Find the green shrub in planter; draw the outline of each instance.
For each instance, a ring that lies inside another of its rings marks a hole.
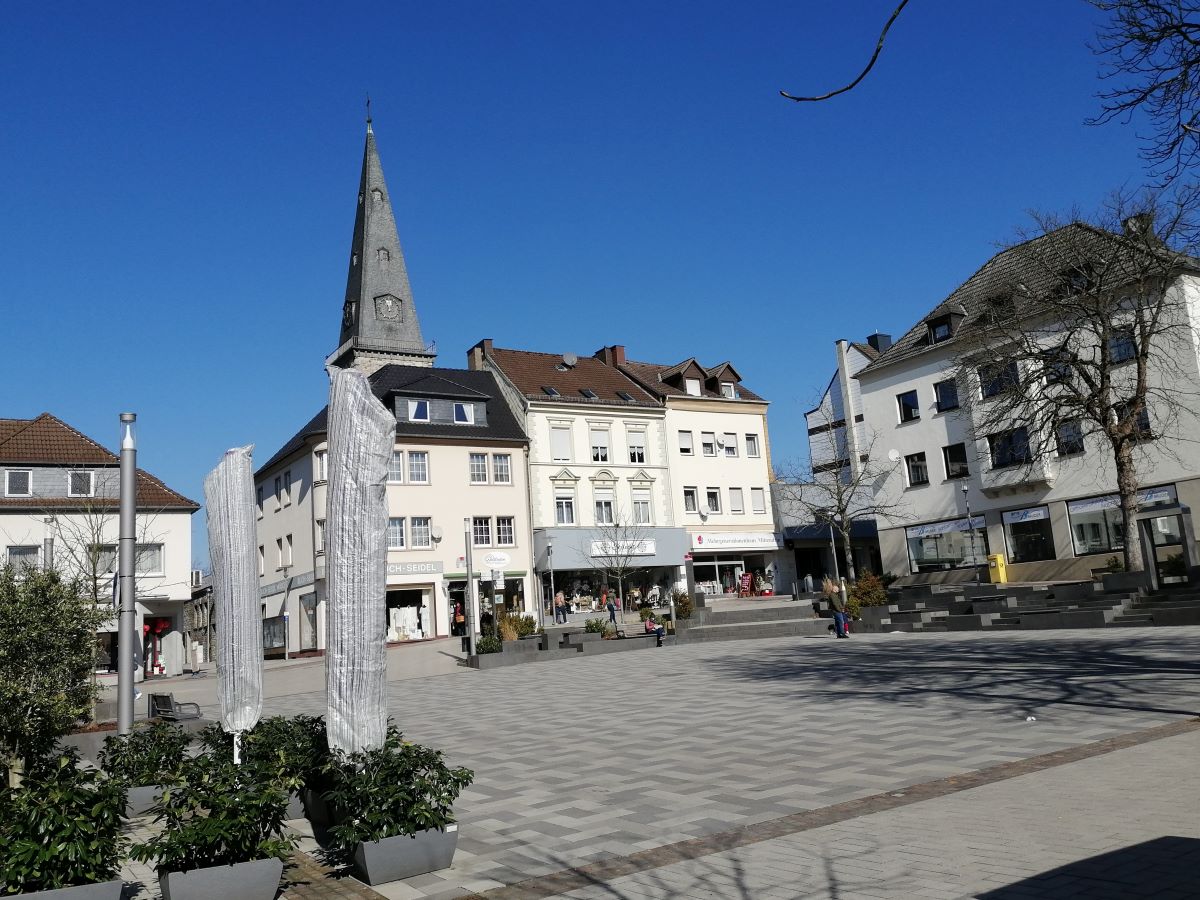
[[[389,726],[384,745],[380,748],[349,754],[335,754],[330,767],[331,788],[327,795],[332,805],[339,811],[340,821],[330,829],[329,855],[333,861],[344,864],[350,861],[358,844],[400,835],[411,836],[427,830],[442,831],[455,821],[452,808],[461,791],[473,782],[474,772],[465,768],[451,768],[444,761],[442,752],[405,741],[395,726]]]
[[[694,607],[693,601],[688,595],[686,591],[675,591],[673,597],[676,618],[682,620],[690,619],[693,615]]]
[[[538,627],[536,621],[532,615],[512,615],[508,617],[514,626],[517,633],[518,637],[526,637],[531,636],[538,632]]]
[[[273,777],[258,765],[234,765],[231,752],[209,749],[183,763],[178,784],[167,789],[153,811],[163,831],[148,841],[134,845],[130,856],[145,863],[153,861],[161,874],[275,858],[286,860],[294,847],[296,838],[283,835],[289,793],[298,786],[298,779],[280,775]]]
[[[603,634],[606,629],[607,621],[601,618],[593,618],[585,621],[585,632],[590,633],[598,633]]]
[[[26,774],[22,786],[0,794],[0,894],[31,892],[116,880],[125,843],[122,830],[125,793],[123,784],[94,769],[79,769],[77,752],[72,747],[61,754],[35,761]]]
[[[497,653],[502,651],[503,647],[501,639],[495,635],[489,634],[485,634],[480,636],[476,644],[476,654],[482,654]]]
[[[114,735],[107,737],[99,757],[100,767],[110,775],[132,785],[164,785],[177,783],[190,737],[179,726],[161,722],[134,731],[127,735]]]

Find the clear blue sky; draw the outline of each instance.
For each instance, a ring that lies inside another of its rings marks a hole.
[[[464,366],[466,348],[484,336],[503,346],[584,353],[619,341],[634,359],[735,361],[749,386],[769,398],[773,457],[796,461],[806,454],[802,414],[832,374],[834,339],[903,331],[979,266],[1036,209],[1092,208],[1112,189],[1143,180],[1134,126],[1085,126],[1096,107],[1097,61],[1086,47],[1100,15],[1081,0],[915,0],[897,23],[877,68],[856,91],[825,104],[792,105],[776,91],[819,92],[847,80],[860,69],[893,2],[474,2],[449,4],[7,4],[0,40],[0,280],[4,332],[2,417],[30,417],[46,409],[113,447],[121,409],[139,413],[140,463],[198,501],[203,478],[226,447],[253,442],[264,460],[323,404],[327,385],[321,364],[336,342],[363,140],[363,97],[371,92],[377,134],[425,336],[437,341],[442,366]],[[195,518],[196,558],[206,556],[202,513]]]

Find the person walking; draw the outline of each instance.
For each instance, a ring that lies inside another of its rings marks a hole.
[[[555,624],[566,623],[567,618],[564,593],[560,591],[555,594],[554,602]]]
[[[609,617],[609,622],[615,625],[617,624],[616,614],[617,606],[612,596],[608,594],[607,588],[603,588],[601,594],[601,598],[604,608],[608,611]]]
[[[841,590],[833,591],[829,596],[830,603],[833,611],[834,624],[837,638],[841,639],[848,638],[846,606],[844,596]]]

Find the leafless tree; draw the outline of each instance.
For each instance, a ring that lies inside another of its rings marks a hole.
[[[1171,201],[1151,192],[1135,198],[1115,196],[1093,221],[1034,214],[1034,228],[997,256],[950,298],[949,316],[956,316],[954,380],[979,454],[995,468],[1011,467],[1021,480],[1051,481],[1060,458],[1098,443],[1111,455],[1113,470],[1097,469],[1098,476],[1115,477],[1125,538],[1125,567],[1132,572],[1143,568],[1139,536],[1133,520],[1138,510],[1139,475],[1149,456],[1170,453],[1185,432],[1177,429],[1181,417],[1195,422],[1196,337],[1180,275],[1200,275],[1200,262],[1188,253],[1195,245],[1196,192],[1176,193]]]
[[[848,582],[858,580],[851,544],[851,534],[855,523],[873,521],[884,515],[894,521],[905,518],[897,503],[886,499],[887,495],[881,489],[899,463],[881,457],[876,448],[877,435],[866,432],[860,440],[849,441],[847,432],[856,423],[835,421],[827,414],[816,426],[820,439],[808,472],[781,470],[777,473],[776,495],[780,502],[800,509],[815,522],[831,526],[841,538],[844,557],[843,569]]]
[[[117,568],[117,541],[114,536],[119,511],[115,503],[104,498],[81,498],[69,507],[49,507],[41,511],[55,538],[55,566],[65,577],[82,581],[89,597],[95,604],[111,600],[112,578]],[[157,512],[138,512],[136,542],[139,547],[158,541],[154,526]]]
[[[1110,14],[1110,19],[1098,34],[1092,49],[1106,60],[1100,75],[1114,86],[1100,93],[1102,112],[1090,122],[1128,121],[1137,113],[1145,115],[1153,127],[1152,133],[1144,136],[1143,156],[1166,184],[1197,163],[1200,152],[1200,3],[1193,0],[1090,0],[1095,7]]]
[[[614,508],[612,521],[608,523],[599,523],[594,527],[600,538],[592,542],[589,554],[583,554],[586,563],[607,580],[615,581],[624,612],[627,600],[626,585],[633,578],[648,571],[646,550],[649,532],[646,527],[633,521],[618,508]]]

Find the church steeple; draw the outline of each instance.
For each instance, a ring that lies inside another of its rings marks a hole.
[[[369,374],[390,363],[432,366],[436,355],[424,343],[396,227],[391,204],[370,119],[368,114],[366,139],[338,347],[329,361],[341,367],[354,366]]]

